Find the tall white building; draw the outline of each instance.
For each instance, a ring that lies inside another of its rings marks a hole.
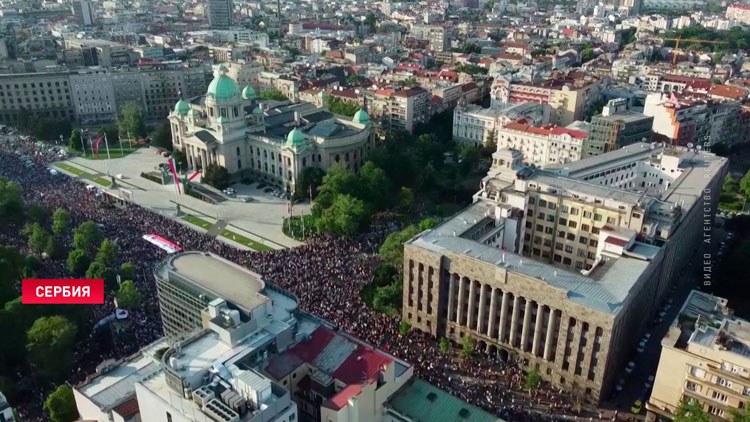
[[[524,162],[535,167],[545,167],[552,164],[564,164],[577,161],[582,158],[587,132],[574,129],[547,125],[539,127],[531,125],[524,120],[520,120],[506,125],[498,130],[496,142],[498,148],[506,148],[519,151],[523,154]]]
[[[117,104],[110,72],[105,69],[92,68],[70,73],[70,88],[76,114],[81,125],[93,125],[112,123],[117,115]]]
[[[520,119],[527,119],[528,123],[534,126],[540,126],[548,124],[550,120],[550,109],[548,105],[530,102],[516,104],[498,109],[490,108],[486,109],[474,104],[454,107],[453,128],[453,139],[459,142],[476,146],[487,145],[493,132],[497,141],[497,131],[504,125]]]

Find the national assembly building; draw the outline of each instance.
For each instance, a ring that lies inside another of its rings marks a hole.
[[[729,161],[705,151],[643,143],[636,143],[615,151],[571,163],[539,169],[525,166],[520,152],[502,148],[492,155],[492,166],[471,206],[431,230],[424,231],[404,244],[403,316],[414,328],[459,342],[469,335],[486,352],[521,358],[529,368],[536,368],[548,382],[598,402],[609,389],[649,320],[689,259],[694,256],[704,238],[704,227],[711,225]]]

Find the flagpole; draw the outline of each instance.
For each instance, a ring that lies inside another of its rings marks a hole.
[[[124,156],[124,152],[123,149],[121,136],[118,130],[118,137],[119,143],[121,150],[121,156]]]
[[[106,149],[107,151],[107,162],[108,176],[110,176],[110,152],[108,146],[108,141],[106,133],[104,135]]]
[[[84,133],[82,132],[81,140],[83,151],[83,155],[85,158],[86,154],[85,145],[84,139]],[[86,135],[88,136],[88,133],[85,134]]]
[[[131,151],[132,149],[132,139],[130,135],[130,133],[128,130],[127,134],[130,146]]]

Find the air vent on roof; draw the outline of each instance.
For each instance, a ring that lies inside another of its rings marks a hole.
[[[429,392],[431,393],[428,393],[427,398],[430,402],[434,402],[437,398],[437,394],[433,392]]]
[[[461,408],[458,413],[461,418],[468,419],[470,415],[470,411],[465,408]]]

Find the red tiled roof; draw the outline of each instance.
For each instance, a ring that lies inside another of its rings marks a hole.
[[[403,89],[399,91],[397,91],[393,94],[394,96],[403,97],[410,97],[418,95],[424,93],[428,92],[421,88],[421,87],[417,87],[415,88],[407,89]]]
[[[736,3],[731,5],[730,4],[729,8],[736,8],[746,10],[750,10],[750,5],[746,5],[738,3]]]
[[[746,89],[738,87],[725,85],[715,85],[708,93],[709,95],[722,97],[729,98],[736,100],[740,100],[744,98],[748,95],[748,91]]]
[[[128,400],[117,406],[113,410],[120,415],[126,420],[140,412],[138,403],[137,398],[133,397],[132,399]]]
[[[344,26],[331,24],[319,23],[303,23],[302,26],[303,29],[312,29],[335,30],[344,30],[346,31],[354,29],[348,26]]]
[[[551,130],[547,128],[540,128],[532,126],[528,124],[523,121],[519,121],[515,122],[511,122],[504,127],[512,130],[521,131],[525,132],[539,135],[548,136],[551,132]]]
[[[387,89],[379,89],[375,91],[376,96],[377,95],[384,96],[389,96],[393,95],[396,91],[393,89],[389,89],[391,88]]]
[[[346,387],[340,391],[330,399],[325,401],[322,405],[327,408],[335,410],[339,410],[346,406],[349,400],[353,397],[359,395],[362,391],[362,386],[358,384],[354,385],[350,385]]]
[[[556,135],[563,134],[568,134],[573,137],[576,138],[582,139],[586,138],[587,134],[586,132],[562,127],[556,127],[552,129],[551,133]]]
[[[339,367],[332,374],[334,378],[348,384],[357,384],[365,382],[371,382],[380,370],[393,361],[385,355],[374,350],[374,349],[358,345],[357,347]]]

